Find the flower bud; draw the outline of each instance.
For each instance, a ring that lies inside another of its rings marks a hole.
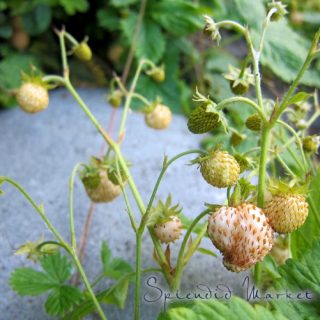
[[[277,10],[272,14],[271,19],[271,21],[278,21],[284,17],[288,12],[286,9],[286,5],[285,5],[280,1],[274,1],[268,4],[268,9],[270,10],[274,8]]]

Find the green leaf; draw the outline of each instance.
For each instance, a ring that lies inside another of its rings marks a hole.
[[[297,259],[303,256],[307,250],[311,248],[315,240],[320,238],[320,192],[319,194],[320,186],[320,168],[317,174],[312,180],[310,184],[310,191],[308,197],[309,209],[309,213],[305,223],[298,230],[294,231],[291,235],[291,246],[293,257]]]
[[[296,94],[291,98],[290,99],[288,103],[288,105],[290,105],[305,101],[311,96],[311,95],[305,92],[299,92]]]
[[[139,35],[137,41],[137,45],[135,53],[136,58],[140,59],[142,58],[146,58],[156,63],[161,59],[164,53],[166,44],[165,39],[160,27],[149,18],[145,18],[142,23]],[[121,27],[123,31],[128,43],[130,43],[132,39],[132,34],[136,24],[137,19],[137,15],[131,14],[126,18],[121,21]]]
[[[62,6],[68,15],[73,15],[77,12],[84,12],[88,10],[89,6],[89,4],[87,0],[59,0],[60,5]]]
[[[55,254],[54,254],[46,256],[40,259],[40,262],[42,267],[44,271],[46,271],[48,279],[49,280],[53,283],[55,283],[58,285],[63,283],[69,279],[71,275],[72,271],[72,265],[66,256],[63,256],[59,253]]]
[[[285,18],[283,20],[271,23],[268,27],[265,38],[264,46],[261,58],[262,65],[269,68],[276,75],[285,82],[290,82],[295,78],[298,71],[303,64],[309,50],[310,42],[290,27]],[[236,20],[242,24],[249,26],[254,44],[257,46],[260,40],[262,25],[266,15],[263,0],[230,0],[225,3],[225,10],[218,11],[215,18],[220,19]],[[320,69],[314,69],[306,71],[301,83],[310,86],[315,86],[320,87]]]
[[[261,58],[262,65],[269,67],[280,79],[289,82],[295,79],[297,73],[307,56],[309,44],[307,40],[291,29],[285,21],[281,21],[270,25],[266,34],[265,43]],[[259,38],[258,34],[255,34],[254,38],[257,39]]]
[[[80,302],[83,296],[80,290],[77,288],[66,285],[62,285],[62,286],[55,288],[50,294],[47,299],[45,303],[45,308],[47,313],[52,316],[56,316],[63,315],[65,311],[69,311],[79,302]]]
[[[138,2],[138,0],[111,0],[110,3],[112,5],[115,7],[119,8],[128,6],[129,5],[133,4]]]
[[[82,292],[78,289],[65,284],[71,278],[72,266],[66,256],[62,256],[59,252],[55,254],[42,257],[40,261],[43,271],[42,272],[29,268],[23,268],[17,269],[11,274],[10,283],[12,289],[21,295],[29,295],[33,296],[42,294],[49,291],[49,295],[45,304],[45,308],[49,315],[63,315],[66,311],[70,311],[82,298]]]
[[[208,249],[204,248],[199,248],[196,250],[203,254],[208,255],[215,257],[217,257],[217,254],[216,254],[212,251]]]
[[[51,22],[51,9],[49,6],[45,5],[41,5],[34,7],[33,10],[23,15],[23,24],[26,32],[33,36],[38,35],[46,30],[49,26]]]
[[[35,58],[30,55],[19,53],[21,54],[13,54],[3,59],[0,63],[0,87],[7,90],[16,88],[20,86],[21,81],[20,77],[21,71],[26,71],[30,69],[30,64],[37,65]]]
[[[99,9],[97,12],[98,25],[104,29],[113,31],[119,29],[119,18],[115,9],[111,8],[107,8],[109,9]]]
[[[113,279],[117,279],[116,280],[120,278],[125,274],[127,273],[131,273],[133,270],[130,264],[123,259],[121,258],[113,258],[106,270],[104,272],[105,275]]]
[[[232,297],[227,304],[216,300],[212,301],[203,301],[197,300],[192,303],[184,304],[176,304],[165,313],[161,313],[158,318],[158,320],[182,320],[186,319],[191,320],[205,319],[230,320],[236,320],[243,319],[250,320],[265,319],[263,320],[288,319],[285,317],[280,317],[276,315],[271,311],[258,305],[252,306],[249,303],[242,299],[237,297]]]
[[[33,269],[29,268],[20,268],[13,271],[10,278],[9,282],[12,288],[16,292],[21,295],[25,295],[36,296],[42,294],[55,287],[57,285],[54,283],[52,283],[45,273],[37,271]]]
[[[312,301],[308,300],[307,301],[295,301],[291,300],[287,301],[272,301],[271,303],[274,308],[280,312],[287,315],[289,319],[297,320],[304,319],[319,319],[320,313],[320,306],[318,302],[320,291],[320,271],[319,267],[320,259],[320,239],[314,242],[310,250],[305,250],[305,255],[296,260],[290,259],[286,261],[285,265],[282,266],[277,270],[282,277],[273,284],[277,291],[282,290],[289,290],[292,292],[305,292],[306,290],[310,293],[313,292],[312,297]],[[317,298],[314,294],[318,294]]]
[[[101,301],[107,304],[114,304],[118,306],[118,307],[122,309],[124,308],[128,292],[129,282],[129,278],[126,277],[118,282],[117,285],[111,288]]]
[[[202,27],[203,23],[202,15],[203,13],[200,7],[195,4],[190,3],[186,2],[188,1],[178,0],[173,1],[165,0],[155,2],[151,7],[150,11],[152,18],[162,26],[165,30],[174,35],[180,36],[184,36],[196,31]]]
[[[100,252],[100,255],[103,267],[104,272],[108,272],[107,271],[109,268],[109,266],[111,258],[111,252],[109,247],[106,242],[107,241],[102,241]]]
[[[123,259],[121,258],[112,258],[110,249],[105,241],[103,241],[101,247],[100,252],[101,260],[102,262],[104,275],[113,279],[118,280],[125,275],[132,272],[133,270],[131,265]]]

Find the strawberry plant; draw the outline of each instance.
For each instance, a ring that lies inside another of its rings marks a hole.
[[[223,143],[215,145],[211,150],[188,150],[172,157],[164,157],[161,170],[147,203],[142,198],[130,171],[130,166],[122,151],[122,140],[131,138],[125,135],[127,116],[134,100],[139,101],[146,125],[153,129],[162,130],[174,124],[170,109],[159,97],[152,99],[139,91],[140,77],[148,77],[160,86],[166,79],[166,66],[158,65],[146,57],[141,57],[129,87],[115,74],[111,82],[108,99],[115,111],[125,100],[117,136],[113,137],[103,127],[80,96],[71,81],[67,50],[81,61],[89,61],[93,55],[87,41],[79,42],[63,28],[55,31],[59,40],[62,64],[62,75],[40,75],[33,73],[23,77],[24,82],[17,92],[17,100],[22,109],[28,112],[44,112],[48,104],[48,89],[64,85],[107,144],[107,150],[100,158],[92,157],[90,164],[76,163],[69,180],[70,198],[70,241],[64,239],[47,217],[43,205],[38,205],[23,187],[10,177],[0,176],[0,185],[9,184],[18,190],[38,213],[56,239],[34,243],[28,242],[17,251],[40,263],[42,271],[26,268],[15,269],[10,279],[11,286],[18,294],[34,296],[48,293],[45,307],[48,315],[78,319],[96,311],[102,319],[107,319],[101,304],[114,304],[121,308],[125,303],[129,285],[133,282],[135,289],[135,305],[134,318],[139,320],[141,305],[141,274],[160,272],[172,294],[177,293],[180,287],[184,269],[195,253],[214,255],[211,251],[199,247],[203,238],[208,237],[223,256],[223,263],[229,271],[240,272],[252,268],[255,285],[263,292],[271,287],[277,292],[283,290],[306,290],[304,299],[314,298],[309,302],[272,300],[253,306],[238,298],[232,298],[230,303],[216,301],[207,303],[196,301],[188,305],[173,304],[167,313],[160,314],[158,319],[179,319],[182,314],[189,318],[209,317],[255,319],[264,316],[277,319],[296,319],[302,312],[305,318],[318,318],[320,310],[316,300],[319,293],[320,276],[317,267],[319,260],[319,196],[317,192],[320,179],[316,156],[319,143],[318,137],[308,135],[308,129],[320,115],[317,93],[302,92],[297,89],[309,67],[320,54],[320,30],[315,34],[305,58],[286,93],[271,101],[263,96],[261,81],[260,63],[267,42],[271,48],[268,29],[287,13],[286,6],[278,1],[272,1],[261,25],[250,28],[235,20],[214,21],[209,15],[204,15],[203,32],[214,42],[219,43],[223,38],[222,29],[233,29],[243,37],[247,46],[247,54],[240,69],[232,65],[224,76],[235,95],[217,102],[206,92],[196,89],[194,97],[197,106],[190,114],[187,126],[192,134],[202,134],[217,129],[232,145],[227,152]],[[102,274],[91,284],[82,265],[74,225],[73,202],[73,186],[78,173],[88,196],[94,202],[111,202],[120,195],[124,197],[129,221],[136,238],[136,263],[134,268],[121,258],[112,258],[110,249],[104,241],[101,246]],[[173,201],[171,195],[155,203],[159,187],[168,169],[176,160],[191,155],[196,158],[189,164],[199,167],[204,181],[216,188],[225,189],[225,203],[205,204],[202,212],[190,222],[183,214],[183,209]],[[150,252],[159,267],[141,270],[141,253],[143,249],[143,236],[147,231],[153,243],[154,252]],[[241,113],[245,108],[250,111],[240,133],[239,126],[232,126],[232,108]],[[115,281],[111,287],[98,291],[94,288],[106,277]],[[142,216],[138,221],[134,216],[128,189]],[[176,240],[180,245],[177,257],[173,259],[170,244]],[[85,289],[81,291],[71,275],[81,276]],[[164,27],[169,27],[170,20],[164,21],[155,9],[153,19],[160,19]],[[254,132],[253,143],[245,144],[249,130]],[[255,88],[255,97],[246,96],[250,85]],[[149,21],[149,27],[155,32],[156,27]],[[152,42],[144,44],[152,51]],[[165,2],[161,2],[158,8],[160,13]]]

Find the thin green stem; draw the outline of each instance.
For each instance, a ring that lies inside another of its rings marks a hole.
[[[72,35],[65,31],[64,34],[65,38],[68,40],[75,46],[79,45],[79,43]]]
[[[96,308],[98,313],[102,320],[107,320],[107,318],[104,313],[101,306],[96,297],[89,282],[83,269],[80,261],[77,256],[76,252],[73,250],[71,253],[73,260],[77,267],[85,285],[88,292]]]
[[[138,231],[136,234],[136,267],[135,294],[135,320],[139,320],[140,318],[140,297],[141,277],[141,251],[142,237],[142,233]]]
[[[135,74],[129,91],[126,97],[123,113],[119,130],[118,136],[119,138],[123,135],[125,127],[127,116],[131,102],[132,98],[132,94],[134,93],[139,77],[143,67],[147,60],[143,59],[141,60],[140,61],[138,67]]]
[[[38,206],[32,198],[22,186],[18,183],[12,179],[8,177],[0,177],[2,181],[7,182],[16,188],[28,201],[32,206],[39,214],[43,220],[50,230],[61,244],[66,247],[68,247],[68,245],[49,220],[46,216],[42,205]]]
[[[234,103],[241,102],[251,106],[252,107],[258,112],[263,122],[267,122],[267,119],[265,115],[260,106],[250,99],[245,97],[240,97],[236,96],[238,97],[232,97],[224,100],[218,104],[217,104],[216,108],[220,109],[220,110],[226,106],[226,105]]]
[[[294,178],[296,177],[295,173],[291,170],[281,157],[278,153],[277,155],[277,158],[280,163],[287,172]]]
[[[192,242],[185,255],[184,258],[183,263],[184,261],[184,265],[186,265],[194,253],[197,249],[202,239],[207,232],[208,222],[206,221],[203,226],[201,230],[199,232],[195,240],[193,241]]]
[[[65,79],[68,79],[69,77],[69,69],[67,59],[66,48],[65,44],[65,40],[64,36],[65,32],[64,30],[60,31],[59,30],[58,34],[60,46],[62,63],[63,69],[63,75]]]
[[[271,17],[277,10],[276,8],[272,8],[268,13],[266,18],[263,24],[262,35],[260,41],[259,48],[259,52],[261,53],[263,49],[264,42],[267,29],[268,26],[270,22]]]
[[[63,77],[55,75],[48,75],[43,77],[42,76],[42,80],[45,82],[56,82],[62,85],[66,84],[65,83],[65,79]]]
[[[247,66],[251,60],[252,56],[251,58],[251,54],[248,54],[244,60],[241,66],[240,75],[239,73],[239,78],[242,78],[244,74],[247,67]]]
[[[290,125],[285,122],[281,120],[277,120],[276,124],[277,123],[280,124],[286,128],[286,129],[290,131],[295,138],[298,144],[299,149],[303,160],[304,168],[305,172],[307,169],[307,163],[303,149],[303,147],[302,142],[300,138],[296,132]]]
[[[291,250],[292,245],[291,234],[290,232],[287,236],[288,242],[288,250],[289,252],[288,257],[289,259],[292,258],[292,248]]]
[[[125,201],[129,218],[131,223],[131,225],[135,233],[137,232],[137,225],[134,219],[134,218],[130,203],[126,192],[124,184],[122,180],[121,174],[118,161],[116,161],[116,166],[118,179],[120,180],[120,185]]]
[[[69,248],[65,247],[61,242],[51,241],[45,241],[41,243],[35,248],[38,250],[40,250],[43,246],[48,245],[54,245],[59,246],[66,250],[69,254]]]
[[[143,105],[149,106],[151,104],[150,101],[147,100],[143,95],[136,93],[132,93],[132,97],[135,98],[136,98],[143,102],[145,104]]]
[[[164,164],[162,169],[159,175],[155,185],[147,207],[146,212],[141,221],[139,228],[139,230],[143,232],[144,228],[147,223],[149,216],[151,207],[152,207],[154,200],[158,190],[159,186],[166,171],[172,163],[173,163],[180,158],[187,155],[192,154],[202,154],[205,152],[202,150],[194,149],[196,150],[189,150],[181,153],[177,155],[168,161],[164,161]]]
[[[268,127],[263,127],[262,131],[261,140],[261,149],[259,165],[259,177],[258,186],[257,205],[261,208],[263,208],[264,204],[264,193],[265,189],[266,171],[267,160],[269,144],[270,130]]]
[[[65,85],[74,98],[78,103],[82,109],[86,114],[91,121],[109,145],[111,147],[114,149],[114,147],[116,144],[106,132],[94,116],[81,98],[68,79],[65,80]]]
[[[74,183],[76,174],[80,167],[81,166],[83,166],[83,163],[77,163],[75,166],[69,179],[69,204],[70,226],[71,240],[71,244],[72,248],[76,251],[76,239],[74,223],[74,219],[73,200],[73,195]]]
[[[210,209],[206,209],[197,216],[193,221],[189,227],[185,235],[179,251],[174,279],[172,285],[173,292],[177,290],[179,288],[181,279],[181,274],[183,270],[184,264],[184,253],[190,236],[193,230],[200,220],[204,217],[209,214],[211,210]]]

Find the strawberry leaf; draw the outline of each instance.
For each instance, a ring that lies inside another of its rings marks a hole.
[[[311,181],[310,186],[310,190],[308,198],[309,208],[309,213],[305,223],[302,227],[295,231],[291,235],[291,247],[293,258],[297,259],[301,257],[305,254],[306,250],[310,249],[313,244],[315,240],[320,238],[320,196],[319,192],[320,188],[320,168],[317,174]]]
[[[83,297],[81,291],[74,287],[67,285],[66,282],[70,279],[72,271],[72,266],[65,255],[63,256],[59,253],[40,258],[40,261],[43,271],[38,271],[31,268],[21,268],[17,269],[11,274],[10,283],[12,289],[21,295],[26,295],[35,296],[49,292],[49,295],[45,303],[45,307],[48,314],[54,316],[62,316],[80,301]]]

